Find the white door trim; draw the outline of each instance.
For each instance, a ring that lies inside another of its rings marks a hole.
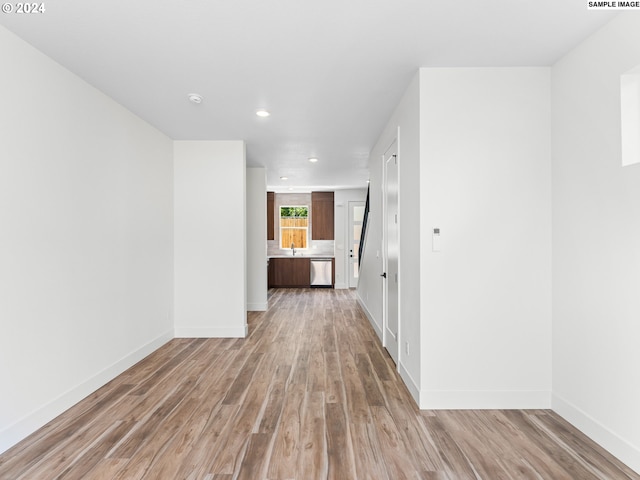
[[[383,174],[383,217],[382,221],[383,229],[383,266],[384,270],[383,287],[383,344],[398,367],[400,362],[401,341],[399,291],[400,286],[399,279],[399,171],[398,143],[395,139],[384,153],[382,162]],[[395,164],[395,190],[394,221],[396,225],[395,229],[395,246],[390,241],[388,224],[391,213],[389,211],[389,182],[388,165],[392,160]],[[389,328],[390,322],[390,309],[394,304],[396,309],[394,313],[396,324],[394,333],[393,328]],[[391,268],[389,248],[391,244],[394,256],[395,270]],[[394,301],[390,302],[389,287],[392,283],[396,288],[394,295]]]

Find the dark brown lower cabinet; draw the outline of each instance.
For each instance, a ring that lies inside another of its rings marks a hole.
[[[310,258],[271,258],[269,261],[269,287],[310,287]]]

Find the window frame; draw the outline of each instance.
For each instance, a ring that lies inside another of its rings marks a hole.
[[[285,247],[282,245],[283,237],[282,233],[283,229],[296,230],[305,230],[305,241],[306,247],[295,247],[296,250],[308,250],[310,240],[309,233],[310,205],[288,204],[283,204],[278,206],[278,217],[279,239],[279,246],[280,250],[290,250],[291,247]],[[305,208],[307,211],[307,226],[303,227],[282,227],[282,218],[306,218],[304,217],[282,217],[282,208]]]

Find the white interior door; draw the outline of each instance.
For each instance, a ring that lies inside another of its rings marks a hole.
[[[384,155],[384,263],[385,267],[384,278],[384,294],[385,306],[384,311],[385,315],[384,322],[384,345],[395,362],[398,363],[399,343],[399,296],[398,269],[399,261],[398,220],[398,168],[397,145],[395,141]]]
[[[359,248],[363,225],[364,216],[365,202],[351,201],[349,203],[349,222],[348,233],[349,237],[348,241],[349,249],[349,288],[357,288],[359,272]]]

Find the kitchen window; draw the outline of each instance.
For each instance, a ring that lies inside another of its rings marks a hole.
[[[308,232],[309,210],[308,206],[281,206],[279,218],[280,232],[280,244],[282,249],[291,249],[293,244],[294,249],[304,249],[308,248]]]

